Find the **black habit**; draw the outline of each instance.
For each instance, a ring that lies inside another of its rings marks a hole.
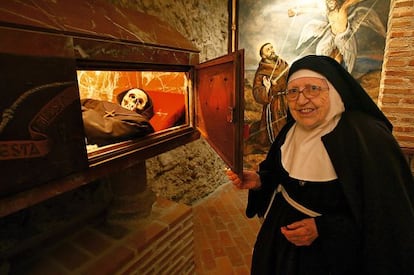
[[[336,128],[330,133],[323,137],[323,142],[331,159],[347,201],[352,211],[352,216],[356,223],[362,239],[360,255],[361,259],[360,274],[369,275],[414,274],[414,183],[407,162],[390,132],[380,121],[374,120],[361,112],[345,112]],[[257,191],[250,191],[246,213],[248,217],[252,217],[256,214],[263,216],[282,173],[279,159],[280,155],[280,147],[283,143],[286,134],[293,123],[290,123],[284,128],[271,148],[267,157],[260,165],[262,188]],[[333,234],[341,231],[341,224],[337,217],[323,216],[316,218],[320,238],[324,238],[324,234]],[[265,250],[272,251],[271,246],[276,244],[264,240],[265,244],[261,245],[263,251],[254,251],[260,253],[260,257],[265,257],[264,261],[272,261],[274,255],[268,255]],[[334,249],[330,253],[338,253],[334,250],[335,243],[327,244]],[[344,241],[348,236],[344,233]],[[273,273],[261,273],[264,275]],[[251,273],[256,274],[253,269]]]
[[[328,248],[326,258],[328,262],[330,254],[342,253],[335,242],[342,239],[346,242],[352,230],[356,230],[358,239],[355,243],[358,249],[358,261],[349,264],[357,265],[357,274],[370,275],[414,275],[414,181],[408,163],[392,133],[392,126],[389,122],[355,80],[339,65],[325,57],[311,56],[292,65],[291,73],[302,68],[307,68],[323,74],[335,87],[344,102],[345,110],[338,124],[333,131],[321,138],[330,158],[346,201],[349,207],[352,226],[348,228],[339,216],[331,215],[323,215],[315,218],[319,235],[318,239],[323,240]],[[284,171],[280,161],[281,149],[287,133],[295,122],[288,112],[288,122],[280,132],[272,145],[266,158],[260,165],[259,172],[262,184],[260,190],[250,190],[246,212],[248,217],[263,217],[271,201],[272,195],[280,181]],[[276,252],[273,248],[277,244],[263,237],[270,230],[280,230],[280,228],[268,228],[272,223],[265,220],[257,239],[253,255],[252,274],[277,274],[272,267]],[[269,211],[267,218],[272,217],[271,212],[276,206]]]

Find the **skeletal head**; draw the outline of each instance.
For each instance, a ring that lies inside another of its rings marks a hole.
[[[145,106],[146,105],[148,101],[148,96],[143,90],[135,88],[130,90],[123,96],[123,97],[121,101],[121,106],[132,111],[143,111]]]

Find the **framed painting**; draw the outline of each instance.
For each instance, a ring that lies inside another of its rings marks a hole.
[[[260,84],[264,87],[263,78],[256,79],[259,72],[264,56],[271,57],[275,65],[266,71],[270,76],[270,89],[277,85],[277,79],[282,78],[287,69],[277,71],[280,65],[286,63],[287,67],[295,60],[308,54],[328,55],[338,60],[361,84],[375,101],[377,100],[385,45],[386,31],[390,2],[389,0],[240,0],[238,4],[238,48],[245,49],[245,121],[249,129],[249,137],[246,143],[245,154],[253,154],[265,151],[269,142],[260,148],[257,144],[263,144],[262,140],[271,140],[276,135],[280,125],[269,129],[264,126],[263,120],[267,119],[279,122],[285,115],[283,109],[286,105],[282,99],[270,106],[269,102],[262,101],[255,87]],[[279,93],[275,88],[275,98]],[[262,74],[267,75],[264,70]]]

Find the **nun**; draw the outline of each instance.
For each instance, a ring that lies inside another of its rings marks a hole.
[[[283,275],[356,275],[360,274],[369,275],[414,274],[414,187],[413,176],[407,161],[392,133],[392,125],[356,80],[335,60],[326,56],[309,55],[295,61],[289,70],[286,95],[288,105],[287,122],[274,141],[264,161],[260,162],[258,171],[244,170],[242,179],[230,170],[226,173],[234,185],[241,189],[249,189],[246,214],[250,219],[256,216],[263,220],[253,251],[251,274],[264,275],[270,274]]]

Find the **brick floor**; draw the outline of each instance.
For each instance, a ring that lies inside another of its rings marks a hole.
[[[260,226],[258,219],[248,219],[245,215],[245,208],[247,201],[247,190],[238,190],[229,183],[220,187],[214,192],[207,197],[199,201],[193,206],[194,224],[194,241],[196,272],[197,275],[240,275],[249,274],[251,261],[252,250],[256,236]]]

